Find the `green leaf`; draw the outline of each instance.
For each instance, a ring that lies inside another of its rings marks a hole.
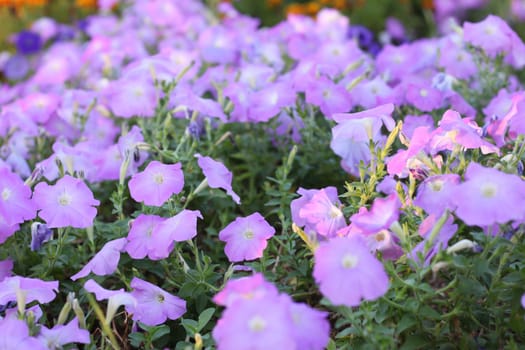
[[[198,319],[198,332],[200,332],[208,323],[214,314],[216,309],[214,308],[209,308],[201,312]]]
[[[199,332],[199,325],[197,321],[189,319],[183,319],[181,322],[182,326],[184,327],[186,331],[189,336],[194,336],[194,334]]]
[[[423,336],[419,335],[413,335],[408,338],[403,344],[400,348],[400,350],[412,350],[419,349],[427,345],[427,341]]]
[[[411,315],[409,314],[405,314],[401,319],[398,324],[396,328],[396,334],[400,334],[406,330],[412,328],[417,322],[415,318]]]

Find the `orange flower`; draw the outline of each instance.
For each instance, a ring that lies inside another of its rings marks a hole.
[[[304,6],[300,4],[291,4],[286,7],[286,13],[289,14],[304,14],[305,12]]]
[[[282,0],[267,0],[267,3],[269,7],[274,8],[279,6],[282,5]]]
[[[311,1],[307,3],[305,7],[305,12],[310,15],[314,15],[318,13],[321,8],[321,6],[319,3],[312,1]]]
[[[422,3],[422,7],[425,9],[431,10],[434,9],[434,5],[433,0],[423,0]]]
[[[83,8],[96,8],[97,6],[97,0],[76,0],[76,6]]]

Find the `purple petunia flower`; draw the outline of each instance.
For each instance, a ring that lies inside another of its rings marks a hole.
[[[218,345],[218,349],[261,349],[270,344],[278,348],[319,350],[325,348],[329,340],[330,326],[326,318],[328,313],[312,309],[307,304],[294,303],[288,295],[280,294],[274,285],[266,281],[260,272],[253,275],[228,281],[224,289],[213,298],[218,305],[226,306],[226,310],[213,331],[213,336]]]
[[[155,215],[140,214],[137,218],[132,221],[130,230],[127,237],[128,242],[125,248],[127,253],[134,259],[142,259],[147,256],[153,260],[160,260],[164,254],[166,247],[164,242],[156,240],[153,234],[154,229],[164,220],[162,217]]]
[[[37,339],[30,336],[30,331],[28,326],[25,322],[14,317],[6,317],[0,320],[0,329],[2,330],[0,333],[0,350],[7,350],[16,349],[25,350],[29,349],[34,350],[45,350],[49,348],[43,344]]]
[[[72,281],[87,276],[91,272],[100,276],[111,274],[116,270],[120,259],[120,253],[124,251],[124,248],[127,242],[126,238],[119,238],[106,243],[101,249],[80,271],[71,277]]]
[[[297,345],[297,349],[306,349],[313,350],[320,349],[325,349],[329,341],[330,325],[327,319],[328,313],[314,309],[303,303],[295,303],[291,302],[289,306],[293,322],[293,329],[292,331]]]
[[[197,210],[186,210],[186,209],[176,215],[161,222],[153,228],[152,236],[157,244],[157,247],[152,255],[156,259],[167,258],[173,249],[174,247],[174,242],[180,242],[190,240],[197,235],[197,218],[202,218],[202,214]]]
[[[58,290],[59,282],[57,281],[44,281],[39,279],[16,276],[11,277],[7,277],[0,282],[0,305],[4,305],[11,301],[17,301],[17,294],[23,293],[26,304],[36,300],[40,303],[47,303],[55,299]]]
[[[39,223],[35,221],[31,226],[31,240],[30,249],[33,251],[38,251],[44,243],[48,241],[52,238],[53,232],[50,228],[48,228],[46,224]]]
[[[93,225],[93,221],[97,213],[97,209],[94,207],[100,204],[99,200],[94,199],[93,194],[82,180],[66,175],[57,181],[55,185],[50,186],[46,183],[42,182],[37,185],[34,190],[33,200],[40,211],[39,216],[46,221],[49,228],[69,227],[85,228]]]
[[[202,170],[207,180],[209,187],[214,188],[221,188],[225,190],[233,199],[237,204],[240,204],[240,199],[238,195],[233,191],[231,184],[233,175],[224,165],[224,164],[209,157],[204,157],[199,154],[194,155],[198,158],[198,165]]]
[[[525,215],[525,211],[522,204],[525,199],[525,182],[518,176],[511,174],[507,174],[495,169],[484,167],[472,161],[468,166],[465,175],[465,181],[457,186],[452,202],[457,206],[456,215],[468,225],[488,226],[498,223],[502,224],[512,220],[519,222],[523,222]]]
[[[256,299],[239,299],[232,305],[227,308],[213,330],[213,337],[216,341],[218,350],[243,350],[248,348],[253,350],[266,349],[298,349],[296,343],[293,331],[293,318],[289,311],[289,299],[285,296],[278,296],[266,295]]]
[[[137,301],[136,305],[126,305],[127,312],[132,313],[134,321],[139,321],[147,325],[152,326],[158,325],[163,323],[168,319],[174,320],[182,316],[186,311],[186,302],[178,297],[172,295],[155,285],[141,279],[134,277],[129,285],[133,288],[131,294]]]
[[[445,174],[430,177],[424,180],[424,182],[419,185],[417,194],[413,201],[414,205],[418,206],[425,210],[428,214],[434,214],[440,216],[446,209],[453,210],[454,208],[452,201],[457,192],[456,186],[460,181],[460,176],[456,174]]]
[[[214,296],[213,301],[217,304],[228,307],[234,303],[237,299],[258,299],[266,295],[275,296],[279,294],[278,290],[273,284],[268,282],[261,273],[256,273],[251,276],[243,277],[235,279],[229,280],[223,290],[222,290]]]
[[[25,56],[19,55],[13,55],[8,59],[3,68],[3,72],[6,78],[12,81],[20,80],[26,76],[30,68],[30,64],[28,60]]]
[[[447,220],[437,235],[432,242],[429,242],[430,238],[430,234],[439,218],[433,214],[426,218],[421,224],[419,230],[420,235],[424,237],[425,239],[419,243],[411,252],[407,254],[408,257],[415,261],[418,266],[428,266],[433,258],[438,252],[447,248],[449,240],[453,237],[457,230],[458,226],[453,223],[454,219],[450,215]],[[425,250],[428,243],[429,245],[429,249]]]
[[[16,35],[15,44],[18,52],[24,55],[28,55],[33,54],[37,52],[41,49],[42,45],[42,39],[39,34],[33,31],[25,30],[20,32]]]
[[[10,226],[21,223],[27,220],[33,219],[36,215],[36,209],[34,201],[31,198],[31,189],[26,185],[24,183],[17,174],[13,173],[8,168],[0,168],[0,221],[6,222],[6,225]]]
[[[226,242],[225,252],[231,262],[237,262],[245,260],[253,260],[261,257],[267,245],[267,240],[275,234],[275,229],[267,223],[262,215],[257,212],[247,217],[239,217],[219,232],[219,239]]]
[[[361,236],[357,235],[346,237],[337,237],[320,244],[314,255],[315,259],[313,275],[320,288],[321,293],[335,305],[358,306],[362,300],[374,300],[385,294],[389,286],[389,279],[380,261],[375,258]]]
[[[87,330],[79,328],[78,319],[75,318],[65,325],[57,325],[50,329],[44,326],[40,327],[40,332],[38,339],[45,345],[47,349],[57,349],[62,348],[65,344],[76,343],[88,344],[91,342],[89,333]]]
[[[84,288],[89,292],[93,293],[98,301],[107,299],[108,303],[106,311],[106,321],[109,325],[119,307],[123,305],[132,307],[136,306],[137,302],[134,296],[130,293],[126,292],[122,289],[116,290],[108,290],[99,285],[98,283],[91,279],[84,284]]]
[[[13,260],[9,259],[5,259],[7,260],[1,260],[0,263],[0,282],[6,278],[11,276],[14,263],[13,265]]]
[[[179,194],[184,185],[184,178],[180,163],[172,164],[163,164],[157,161],[153,161],[148,164],[144,171],[133,175],[128,184],[131,196],[134,200],[144,202],[144,204],[154,206],[161,206],[174,194]]]

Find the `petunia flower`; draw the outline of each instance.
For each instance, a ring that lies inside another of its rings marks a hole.
[[[433,258],[439,251],[444,250],[448,247],[448,243],[457,231],[458,226],[452,223],[454,220],[452,216],[449,217],[435,237],[433,237],[433,241],[430,241],[430,234],[439,218],[439,217],[433,214],[424,219],[419,228],[419,233],[424,239],[414,247],[415,248],[406,255],[413,260],[419,266],[428,266]]]
[[[213,300],[216,304],[228,307],[234,303],[238,299],[257,299],[267,295],[278,295],[278,289],[271,283],[267,281],[261,273],[256,273],[250,276],[229,280],[223,290],[222,290],[213,297]]]
[[[137,300],[130,293],[126,292],[122,289],[116,290],[108,290],[102,287],[96,282],[91,279],[84,284],[84,288],[89,292],[93,293],[98,301],[105,300],[107,299],[108,301],[105,320],[107,324],[111,324],[110,323],[119,307],[123,305],[133,307],[137,304]]]
[[[225,252],[231,262],[237,262],[245,260],[253,260],[261,257],[267,245],[267,240],[275,234],[275,229],[269,225],[260,213],[256,212],[247,217],[239,217],[232,222],[219,232],[219,239],[226,242]]]
[[[335,235],[337,231],[347,225],[341,209],[341,204],[337,197],[335,201],[328,194],[325,189],[321,189],[313,195],[309,201],[303,205],[299,212],[299,216],[315,228],[315,231],[322,236],[331,237]]]
[[[34,222],[31,226],[31,240],[30,249],[33,251],[38,251],[44,243],[51,239],[53,234],[53,230],[49,229],[46,224],[43,224],[38,222]]]
[[[43,344],[37,339],[30,336],[30,331],[27,323],[15,317],[6,317],[0,320],[0,329],[2,330],[0,333],[0,350],[22,349],[25,350],[27,349],[36,350],[47,350],[49,348]]]
[[[36,300],[40,303],[47,303],[55,299],[59,284],[59,281],[45,281],[35,278],[22,277],[18,276],[4,278],[0,283],[0,305],[4,305],[11,301],[17,301],[17,295],[21,295],[24,299],[26,304]]]
[[[387,197],[375,199],[370,210],[366,209],[366,207],[362,207],[359,212],[351,216],[350,221],[351,219],[352,224],[356,226],[366,234],[374,234],[384,229],[388,229],[394,221],[398,220],[399,211],[401,204],[397,194],[393,193]]]
[[[28,55],[33,54],[37,52],[41,49],[42,45],[42,39],[39,34],[33,31],[27,30],[23,30],[16,35],[15,44],[18,52],[24,55]]]
[[[97,213],[97,209],[94,207],[100,204],[99,200],[94,199],[93,194],[82,180],[66,175],[57,181],[56,184],[51,186],[46,183],[42,182],[37,185],[34,190],[33,199],[39,211],[39,216],[46,221],[48,227],[53,228],[66,227],[85,228],[93,225],[93,221]]]
[[[512,220],[522,222],[525,216],[525,211],[522,204],[525,199],[525,183],[519,176],[511,174],[507,174],[492,168],[486,168],[475,162],[471,162],[468,166],[465,175],[465,181],[457,186],[452,202],[457,206],[455,214],[468,225],[487,226],[492,225],[497,223],[502,224]]]
[[[380,261],[375,258],[361,236],[357,235],[346,237],[337,237],[320,244],[314,255],[314,266],[313,275],[320,288],[322,294],[335,305],[358,306],[362,300],[374,300],[385,294],[389,286],[389,279]]]
[[[221,318],[217,323],[212,333],[213,337],[216,342],[218,350],[241,350],[249,348],[253,350],[272,349],[297,349],[295,338],[293,331],[293,321],[292,316],[289,311],[289,299],[285,296],[279,296],[267,295],[257,299],[239,299],[225,310]]]
[[[112,274],[117,268],[120,257],[120,253],[124,251],[124,248],[127,242],[126,238],[119,238],[106,243],[96,255],[77,273],[71,277],[72,281],[87,276],[91,272],[100,276]]]
[[[418,187],[417,194],[414,199],[413,204],[420,207],[430,214],[434,214],[440,216],[446,209],[453,210],[453,206],[452,201],[457,192],[456,185],[460,183],[460,176],[456,174],[446,174],[442,175],[432,176],[423,181]]]
[[[155,285],[141,279],[134,277],[129,285],[133,288],[131,294],[137,301],[136,305],[126,305],[126,311],[134,315],[132,317],[135,321],[139,321],[147,325],[152,326],[158,325],[164,323],[167,319],[174,320],[182,316],[186,311],[186,302],[182,299],[169,293]]]
[[[148,164],[144,171],[134,174],[128,184],[131,196],[135,200],[151,206],[161,206],[174,194],[179,194],[184,185],[184,178],[180,163],[172,164],[163,164],[157,161],[153,161]]]
[[[65,344],[76,343],[89,344],[91,341],[89,332],[87,330],[79,328],[78,319],[75,318],[65,325],[57,325],[50,329],[44,326],[40,327],[40,332],[38,339],[45,345],[47,349],[61,349]]]
[[[11,276],[14,263],[13,265],[13,260],[9,259],[4,259],[6,260],[0,260],[0,282],[6,278]]]
[[[126,252],[134,259],[142,259],[147,256],[153,260],[159,260],[166,249],[165,242],[159,242],[153,236],[153,232],[157,225],[164,221],[162,217],[155,215],[140,214],[137,218],[132,221],[130,230],[127,237],[128,242],[125,247]]]
[[[31,198],[31,190],[22,180],[17,174],[13,173],[7,168],[0,168],[0,221],[4,221],[7,226],[11,226],[32,219],[36,216],[36,209],[34,201]]]
[[[303,303],[297,303],[291,302],[289,308],[293,322],[293,327],[292,331],[297,345],[297,349],[301,349],[318,350],[325,349],[329,341],[330,329],[330,325],[327,319],[328,313],[314,309]]]
[[[238,195],[233,191],[231,183],[233,175],[224,165],[224,164],[209,157],[204,157],[199,154],[194,155],[198,158],[198,165],[202,170],[207,180],[209,187],[214,188],[221,188],[225,190],[233,199],[237,204],[240,204],[240,199]]]
[[[156,243],[156,248],[153,253],[149,254],[154,258],[157,259],[167,258],[173,249],[174,247],[174,242],[180,242],[192,239],[197,235],[197,218],[202,219],[202,214],[197,210],[194,211],[186,209],[176,215],[161,222],[154,227],[152,232],[152,236]]]

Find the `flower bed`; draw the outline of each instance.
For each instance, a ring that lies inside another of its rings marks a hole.
[[[251,349],[508,348],[519,348],[525,344],[523,244],[525,184],[522,178],[525,147],[523,75],[525,44],[503,19],[492,15],[479,22],[452,26],[446,35],[399,44],[363,45],[364,32],[335,10],[324,9],[314,18],[295,15],[271,28],[259,28],[257,20],[237,13],[229,4],[219,5],[220,17],[197,1],[134,1],[121,4],[121,16],[103,12],[91,17],[82,31],[57,41],[50,21],[33,28],[46,48],[32,52],[34,39],[22,41],[30,56],[6,55],[0,66],[11,83],[1,86],[0,109],[0,349],[69,349],[85,343],[85,349]]]

